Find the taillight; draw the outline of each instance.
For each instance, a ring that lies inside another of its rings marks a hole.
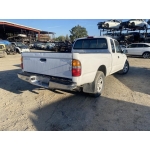
[[[23,57],[21,57],[21,67],[23,70]]]
[[[81,64],[79,60],[73,59],[72,62],[72,76],[75,76],[76,77],[81,75]]]

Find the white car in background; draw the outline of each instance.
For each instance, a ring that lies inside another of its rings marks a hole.
[[[136,55],[143,56],[143,58],[150,58],[150,44],[148,43],[135,43],[128,45],[127,48],[125,48],[127,51],[127,55]]]
[[[12,42],[10,43],[14,46],[17,53],[27,52],[31,52],[30,51],[29,47],[21,42]]]
[[[121,21],[113,19],[111,20],[110,20],[103,22],[99,22],[98,24],[99,28],[113,29],[121,29]]]
[[[125,28],[135,28],[139,27],[145,30],[148,28],[148,23],[143,19],[132,19],[125,22],[122,22],[121,25]]]

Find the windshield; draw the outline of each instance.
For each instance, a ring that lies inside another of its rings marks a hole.
[[[20,42],[17,42],[16,45],[19,46],[26,46],[22,43]]]
[[[128,21],[136,21],[138,19],[131,19]]]

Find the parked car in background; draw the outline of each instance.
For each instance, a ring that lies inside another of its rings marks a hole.
[[[44,48],[44,44],[46,43],[38,42],[37,44],[36,42],[35,49],[39,49],[39,50]]]
[[[148,23],[143,19],[132,19],[125,22],[122,22],[121,25],[122,27],[127,28],[140,28],[146,30],[148,27]]]
[[[17,53],[27,52],[31,52],[30,51],[29,47],[21,42],[12,42],[13,47],[14,46]]]
[[[32,42],[29,44],[29,48],[32,49],[34,48],[34,44],[38,42]]]
[[[121,21],[113,19],[114,20],[110,20],[103,22],[99,22],[98,25],[99,28],[110,29],[122,29],[121,22]]]
[[[7,53],[6,52],[5,45],[4,44],[0,44],[0,57],[6,57]]]
[[[16,54],[16,51],[12,44],[8,41],[6,40],[0,40],[1,48],[5,50],[6,54],[5,52],[6,56],[8,54],[14,54],[12,55]]]
[[[126,46],[124,45],[120,45],[120,46],[122,50],[126,48]]]
[[[53,43],[46,43],[44,49],[47,50],[52,50],[54,48],[55,44]]]
[[[141,36],[139,32],[130,32],[128,33],[123,33],[120,37],[121,42],[122,41],[133,42],[138,42],[142,41],[143,36]]]
[[[125,48],[127,51],[127,55],[134,55],[143,56],[143,58],[150,58],[150,43],[134,43],[129,45],[128,44],[127,48]]]

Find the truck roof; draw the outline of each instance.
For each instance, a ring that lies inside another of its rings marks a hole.
[[[104,36],[90,36],[86,37],[78,38],[75,40],[84,39],[89,39],[96,38],[100,38],[113,39],[112,37]]]

